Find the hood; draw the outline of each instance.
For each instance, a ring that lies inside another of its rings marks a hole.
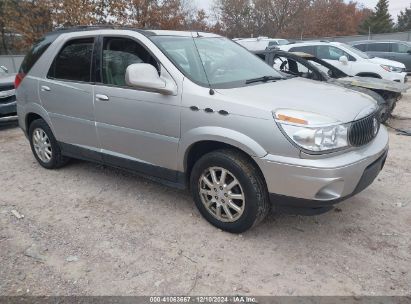
[[[226,102],[230,102],[237,106],[232,106],[231,113],[241,115],[250,116],[251,107],[266,111],[271,111],[284,108],[305,111],[320,114],[340,121],[344,123],[358,119],[361,114],[365,116],[378,109],[377,103],[373,98],[366,94],[358,92],[336,85],[296,77],[287,80],[265,83],[261,83],[244,87],[229,89],[221,89],[215,90],[223,96]],[[238,107],[238,103],[245,106],[243,107]]]
[[[377,57],[373,57],[375,58],[367,59],[374,63],[388,65],[400,68],[405,68],[405,66],[404,64],[400,62],[387,59]]]
[[[388,80],[381,79],[369,77],[359,77],[356,76],[352,77],[345,77],[336,79],[336,81],[344,84],[371,89],[375,89],[389,91],[398,93],[402,93],[407,91],[411,86],[406,83],[401,83]]]

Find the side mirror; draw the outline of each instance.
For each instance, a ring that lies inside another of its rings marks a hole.
[[[411,49],[410,49],[406,52],[409,54],[411,54]]]
[[[169,80],[165,78],[160,77],[157,70],[153,65],[144,63],[138,63],[129,65],[126,70],[125,79],[127,85],[132,86],[138,88],[156,92],[166,95],[172,95],[176,93],[176,89],[174,84]]]
[[[8,73],[10,71],[7,69],[8,68],[2,65],[1,67],[0,65],[0,67],[4,72]]]
[[[347,63],[348,65],[348,58],[344,55],[339,58],[339,62],[341,62],[341,63],[346,65]]]

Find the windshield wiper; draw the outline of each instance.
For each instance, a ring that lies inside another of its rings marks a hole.
[[[268,76],[264,76],[262,77],[251,79],[246,80],[246,84],[249,84],[257,82],[266,82],[274,80],[280,80],[284,79],[282,77]]]

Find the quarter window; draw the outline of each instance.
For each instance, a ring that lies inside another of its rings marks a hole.
[[[389,43],[373,43],[368,45],[368,51],[373,52],[389,52]]]
[[[95,38],[86,38],[84,39],[80,39],[72,40],[66,43],[55,59],[48,73],[48,77],[65,80],[85,82],[91,82],[91,67],[94,39]]]
[[[154,58],[144,47],[134,40],[127,38],[112,37],[108,38],[104,38],[102,58],[102,79],[104,84],[119,86],[126,86],[125,77],[126,70],[129,65],[137,63],[146,63],[151,64],[158,70],[158,66],[157,62]]]

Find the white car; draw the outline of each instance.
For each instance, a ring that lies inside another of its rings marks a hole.
[[[234,38],[233,41],[252,51],[257,51],[264,50],[268,47],[276,46],[285,45],[289,43],[289,41],[285,39],[281,39],[264,37],[260,37],[256,38]]]
[[[293,52],[302,52],[311,54],[328,62],[344,72],[348,75],[353,76],[373,77],[404,83],[406,80],[406,69],[403,63],[381,58],[371,57],[365,53],[353,47],[343,43],[337,42],[310,42],[295,43],[279,46],[281,50]]]

